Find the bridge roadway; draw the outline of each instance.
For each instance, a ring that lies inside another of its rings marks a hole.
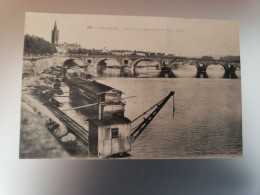
[[[72,119],[70,117],[50,103],[47,103],[46,105],[49,110],[59,119],[73,132],[88,146],[89,144],[89,132],[75,121]]]

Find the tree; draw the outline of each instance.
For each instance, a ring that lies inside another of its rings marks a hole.
[[[43,39],[36,36],[31,36],[27,34],[26,34],[24,38],[24,55],[41,55],[52,54],[57,52],[56,47],[49,42]]]

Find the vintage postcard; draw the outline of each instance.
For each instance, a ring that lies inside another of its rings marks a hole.
[[[155,159],[208,158],[242,158],[242,125],[240,59],[239,42],[239,29],[237,21],[180,18],[94,15],[36,13],[25,13],[25,20],[21,104],[20,158],[24,159],[45,158],[69,158],[103,159],[107,158],[120,159]]]

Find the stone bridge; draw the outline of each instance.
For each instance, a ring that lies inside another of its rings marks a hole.
[[[133,69],[140,66],[138,64],[143,61],[146,61],[153,62],[154,65],[149,65],[149,67],[154,67],[158,69],[161,69],[161,67],[166,66],[171,66],[177,61],[183,60],[182,58],[168,57],[155,57],[135,56],[130,56],[104,55],[86,56],[84,55],[70,55],[68,59],[78,59],[82,61],[85,67],[86,66],[90,66],[96,68],[99,66],[115,67],[122,68],[129,68]],[[117,65],[107,65],[106,62],[108,60],[112,60],[117,62]]]
[[[240,63],[238,63],[220,60],[213,60],[197,59],[193,59],[177,57],[153,57],[131,56],[115,56],[117,55],[112,56],[106,55],[108,56],[102,55],[89,56],[79,55],[72,55],[68,58],[72,59],[79,60],[86,66],[98,67],[99,66],[106,66],[106,61],[108,60],[112,60],[116,61],[120,65],[115,65],[115,66],[123,68],[125,67],[134,68],[138,67],[138,63],[142,62],[143,61],[147,61],[154,62],[155,66],[156,67],[160,69],[162,68],[160,67],[167,67],[172,68],[180,63],[187,62],[196,62],[194,63],[199,73],[200,72],[206,72],[207,67],[210,65],[220,65],[224,67],[225,71],[231,71],[231,72],[236,70],[236,68],[240,66]]]
[[[154,62],[148,67],[153,67],[162,71],[166,70],[168,71],[173,69],[181,64],[187,64],[194,65],[197,69],[197,77],[204,76],[202,77],[207,77],[206,71],[209,65],[220,65],[224,68],[225,72],[224,77],[227,78],[231,78],[235,77],[235,72],[238,66],[239,68],[241,63],[219,60],[191,59],[192,58],[170,57],[166,56],[160,57],[131,56],[121,55],[123,56],[113,55],[97,55],[93,56],[81,55],[64,55],[62,56],[57,56],[53,57],[53,64],[66,65],[78,65],[82,67],[89,67],[98,68],[99,66],[103,66],[121,68],[127,68],[134,69],[142,66],[137,65],[141,62],[144,61]],[[108,60],[113,60],[117,62],[117,65],[107,65],[106,62]],[[35,61],[42,60],[42,58],[37,59],[30,59]]]
[[[100,66],[114,67],[121,68],[127,68],[134,69],[140,67],[138,64],[143,61],[147,61],[154,62],[153,65],[149,65],[149,67],[153,67],[162,71],[166,70],[165,67],[167,67],[167,71],[172,69],[177,66],[181,63],[194,64],[197,69],[197,77],[203,76],[203,79],[207,77],[206,71],[209,65],[220,65],[224,68],[225,72],[224,74],[224,78],[236,78],[235,72],[238,66],[239,68],[241,63],[219,60],[192,59],[177,57],[153,57],[131,56],[108,56],[100,55],[92,56],[76,55],[68,57],[68,61],[74,59],[79,65],[81,61],[82,66],[88,66],[96,68]],[[118,65],[107,65],[106,62],[108,60],[112,60],[116,61]]]
[[[208,66],[213,65],[220,65],[224,68],[225,72],[224,74],[224,78],[232,78],[237,76],[235,76],[235,72],[238,66],[239,67],[240,67],[240,63],[231,62],[227,61],[217,60],[208,60],[198,59],[197,61],[196,59],[195,65],[197,69],[197,76],[199,77],[201,74],[204,75],[206,74],[206,69],[207,71]]]

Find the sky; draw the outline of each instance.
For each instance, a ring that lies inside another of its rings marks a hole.
[[[51,33],[56,21],[59,32],[59,43],[79,43],[83,48],[92,49],[92,48],[99,49],[105,48],[109,50],[119,49],[168,53],[174,54],[180,56],[197,57],[206,55],[216,57],[231,55],[239,56],[239,27],[237,21],[223,20],[211,20],[183,18],[151,17],[125,16],[91,15],[69,14],[32,13],[31,13],[25,13],[25,34],[35,35],[51,42]]]

